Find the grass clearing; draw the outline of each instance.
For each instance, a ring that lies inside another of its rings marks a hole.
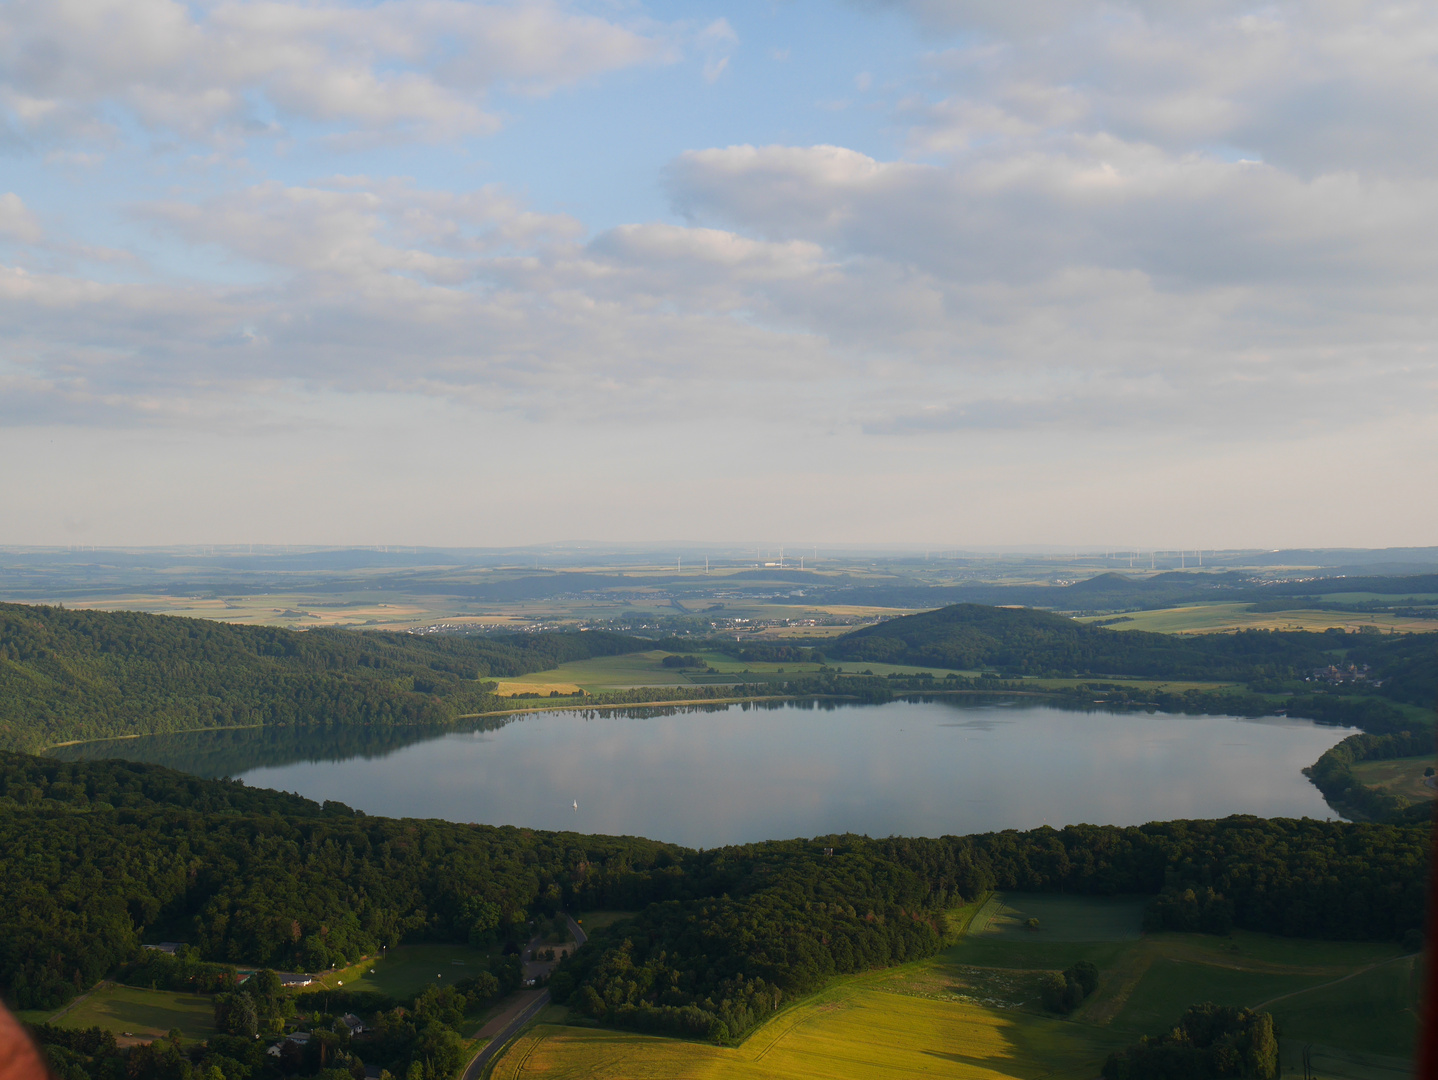
[[[1143,912],[1149,897],[1130,897],[1114,898],[1041,894],[1006,893],[987,917],[983,926],[973,928],[976,934],[1018,937],[1031,942],[1092,942],[1137,940],[1141,934]],[[1027,929],[1025,923],[1029,918],[1038,919],[1038,929]]]
[[[1425,782],[1424,770],[1433,768],[1435,764],[1434,756],[1430,754],[1413,757],[1355,763],[1351,768],[1352,773],[1363,785],[1420,801],[1433,798],[1436,789]]]
[[[1412,1050],[1418,1022],[1416,1007],[1420,994],[1420,967],[1416,957],[1404,956],[1338,982],[1328,983],[1267,1005],[1288,1038],[1334,1045],[1352,1050],[1391,1055],[1399,1049]]]
[[[345,980],[344,989],[358,991],[373,990],[398,998],[411,998],[430,985],[441,986],[476,976],[487,968],[489,953],[464,945],[416,944],[391,947],[383,957],[371,960],[355,981]]]
[[[610,910],[602,910],[583,913],[576,919],[587,934],[632,917],[639,913],[632,911]]]
[[[1308,941],[1241,932],[1223,938],[1194,934],[1139,932],[1145,899],[1008,893],[985,896],[946,914],[950,931],[963,936],[929,960],[838,980],[821,993],[786,1010],[733,1049],[590,1027],[563,1027],[561,1013],[550,1011],[495,1063],[495,1080],[591,1078],[595,1080],[854,1078],[945,1077],[1080,1078],[1092,1080],[1109,1051],[1170,1028],[1189,1005],[1205,1001],[1271,1009],[1288,1039],[1285,1063],[1311,1041],[1324,1079],[1397,1080],[1412,1052],[1418,983],[1417,963],[1394,944]],[[1039,1005],[1042,973],[1062,969],[1083,958],[1100,967],[1099,990],[1067,1019],[1047,1014]],[[1022,929],[1029,917],[1039,919],[1040,931]],[[599,926],[602,913],[590,913],[585,925]]]
[[[144,1040],[166,1036],[171,1029],[178,1029],[186,1041],[204,1040],[214,1033],[212,997],[190,993],[142,989],[110,983],[103,983],[62,1013],[55,1022],[58,1026],[81,1029],[99,1027],[119,1035],[128,1032]]]

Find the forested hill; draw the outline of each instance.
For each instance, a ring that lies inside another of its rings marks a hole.
[[[632,652],[649,644],[623,635],[601,632],[507,635],[500,637],[425,636],[332,629],[297,631],[156,615],[0,604],[0,748],[35,750],[64,741],[211,727],[307,723],[414,724],[443,722],[494,704],[486,677],[519,675],[575,659]]]
[[[827,658],[924,665],[962,669],[994,668],[1006,673],[1033,675],[1116,675],[1246,681],[1295,678],[1339,660],[1372,666],[1390,686],[1388,697],[1430,706],[1438,685],[1438,634],[1396,635],[1266,631],[1179,635],[1100,628],[1041,610],[958,604],[865,627],[823,645]]]
[[[1127,827],[1087,826],[928,839],[837,836],[694,851],[648,840],[368,816],[348,808],[124,762],[67,763],[0,752],[0,994],[11,1006],[52,1009],[139,956],[139,941],[165,939],[191,943],[203,960],[313,970],[351,961],[401,941],[524,942],[534,916],[600,908],[638,911],[636,919],[604,931],[559,970],[550,988],[583,1015],[621,1026],[720,1039],[740,1037],[784,1003],[818,989],[829,977],[928,956],[942,944],[945,911],[992,889],[1153,895],[1150,926],[1222,932],[1234,927],[1298,936],[1398,940],[1422,924],[1428,826],[1236,818]]]

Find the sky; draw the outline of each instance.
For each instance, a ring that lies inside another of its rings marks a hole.
[[[906,0],[695,0],[673,3],[5,0],[0,13],[0,544],[334,543],[487,546],[582,540],[1207,548],[1438,543],[1438,6],[1317,0],[1295,3]]]

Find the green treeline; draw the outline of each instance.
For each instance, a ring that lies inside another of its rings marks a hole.
[[[480,680],[547,669],[571,660],[632,652],[648,644],[626,636],[599,631],[471,637],[315,629],[303,632],[137,613],[88,611],[0,604],[0,747],[34,751],[62,741],[218,727],[329,723],[385,725],[448,723],[459,715],[495,708],[494,685]]]
[[[1173,1030],[1161,1036],[1141,1038],[1137,1044],[1108,1056],[1103,1068],[1103,1080],[1220,1080],[1224,1078],[1253,1078],[1257,1080],[1274,1080],[1279,1074],[1279,1047],[1272,1017],[1269,1013],[1207,1003],[1189,1007]]]
[[[1385,635],[1248,630],[1231,633],[1171,635],[1131,630],[1108,630],[1042,611],[961,604],[888,621],[855,631],[824,645],[824,654],[833,659],[911,664],[963,669],[997,669],[1006,674],[1061,676],[1099,675],[1246,682],[1295,680],[1336,661],[1371,665],[1386,697],[1431,708],[1438,693],[1438,637],[1427,634]]]
[[[226,781],[197,780],[162,768],[123,762],[64,763],[12,754],[0,756],[0,993],[17,1008],[54,1008],[133,957],[146,927],[195,946],[202,960],[312,970],[350,961],[402,940],[479,941],[509,936],[535,912],[554,910],[562,900],[593,906],[633,906],[646,896],[646,875],[673,865],[681,850],[641,839],[578,836],[514,829],[368,817],[335,803],[315,803]]]
[[[1232,926],[1295,936],[1394,940],[1422,924],[1426,827],[1236,818],[1127,828],[1084,826],[933,839],[824,838],[694,851],[652,841],[365,816],[347,808],[127,762],[65,763],[0,753],[0,991],[17,1008],[51,1008],[138,957],[144,934],[189,942],[194,960],[315,970],[403,941],[522,941],[529,919],[563,909],[615,908],[640,911],[636,919],[594,934],[592,943],[561,966],[553,987],[581,1011],[612,1024],[705,1037],[738,1038],[778,1005],[819,986],[830,976],[928,955],[940,945],[941,912],[992,889],[1086,893],[1202,894],[1221,906]]]
[[[1359,819],[1378,820],[1400,819],[1427,820],[1431,813],[1431,802],[1415,803],[1403,796],[1367,787],[1351,772],[1351,766],[1358,762],[1434,754],[1434,734],[1429,731],[1412,733],[1406,731],[1390,734],[1363,733],[1346,738],[1323,754],[1315,764],[1304,770],[1329,803],[1346,816]]]
[[[290,725],[433,726],[512,705],[485,679],[516,676],[579,659],[664,647],[681,654],[676,665],[698,663],[693,651],[701,646],[759,662],[820,662],[829,657],[1034,675],[1096,675],[1237,681],[1250,687],[1197,701],[1117,688],[1107,691],[1113,704],[1265,713],[1287,698],[1290,714],[1382,732],[1406,730],[1413,724],[1394,704],[1430,706],[1438,692],[1437,636],[1258,632],[1179,636],[1108,630],[1040,611],[999,609],[963,604],[884,622],[823,643],[824,654],[802,644],[689,639],[657,642],[599,631],[514,634],[478,637],[315,629],[303,632],[153,615],[0,604],[0,747],[34,751],[60,742],[186,730]],[[736,675],[740,687],[641,688],[585,697],[587,703],[613,704],[774,694],[836,696],[868,702],[941,685],[825,672],[817,675]],[[1371,666],[1372,681],[1343,687],[1344,694],[1317,693],[1303,680],[1313,669],[1338,662]],[[943,689],[1011,690],[1016,684],[989,678],[943,682]]]
[[[1234,927],[1300,937],[1397,940],[1421,925],[1427,829],[1417,825],[1379,825],[1236,817],[1217,821],[1168,822],[1128,828],[1085,826],[934,839],[871,840],[852,836],[760,844],[685,855],[676,884],[687,894],[650,906],[635,920],[598,932],[552,979],[551,990],[577,1010],[605,1023],[692,1037],[738,1038],[784,1001],[811,992],[832,976],[928,955],[940,945],[939,912],[992,889],[1097,894],[1160,893],[1148,917],[1151,927],[1223,932]],[[1221,909],[1221,924],[1179,925],[1194,891]]]

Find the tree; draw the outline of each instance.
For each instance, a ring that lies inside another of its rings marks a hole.
[[[234,993],[216,995],[213,1004],[215,1026],[222,1032],[229,1035],[254,1037],[258,1031],[259,1018],[255,1000],[249,993],[242,991]]]

